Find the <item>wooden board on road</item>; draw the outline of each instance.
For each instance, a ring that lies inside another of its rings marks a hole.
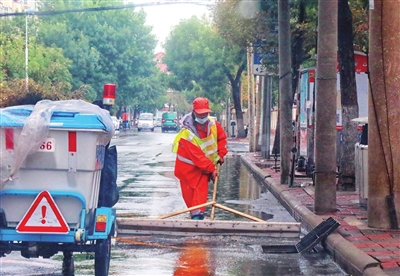
[[[270,222],[226,221],[207,220],[163,219],[146,219],[124,218],[117,218],[117,236],[130,235],[177,235],[181,236],[208,235],[233,235],[254,236],[277,237],[300,237],[301,223],[277,222]]]

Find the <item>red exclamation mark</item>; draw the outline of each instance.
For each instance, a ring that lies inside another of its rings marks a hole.
[[[46,220],[44,219],[46,215],[46,206],[43,205],[41,208],[42,212],[42,218],[41,223],[44,224],[46,223]]]

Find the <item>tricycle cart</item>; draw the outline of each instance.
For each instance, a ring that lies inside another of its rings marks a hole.
[[[41,101],[34,106],[30,105],[2,108],[0,115],[0,147],[1,151],[0,162],[1,175],[0,206],[0,258],[14,251],[20,251],[22,256],[26,258],[44,257],[48,259],[59,252],[63,252],[63,265],[62,270],[64,275],[74,275],[73,252],[94,252],[95,256],[94,261],[95,275],[108,275],[111,249],[111,238],[114,234],[115,229],[116,213],[111,204],[104,204],[98,200],[105,197],[100,194],[102,182],[102,173],[109,143],[114,131],[113,124],[108,112],[92,104],[77,100],[67,101]]]

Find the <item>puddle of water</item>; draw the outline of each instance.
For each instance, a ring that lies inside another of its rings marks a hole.
[[[217,184],[217,202],[228,207],[236,210],[264,220],[286,222],[295,222],[295,221],[286,210],[270,192],[266,188],[262,188],[254,177],[240,160],[239,156],[226,159],[225,163],[220,168],[220,177]],[[221,220],[249,220],[240,216],[223,210],[217,209],[215,216],[216,219]],[[212,198],[213,188],[213,183],[210,183],[209,188],[209,194]],[[205,212],[210,212],[210,209]]]

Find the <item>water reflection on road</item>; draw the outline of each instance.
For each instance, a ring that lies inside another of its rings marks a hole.
[[[190,240],[188,239],[185,243],[183,248],[180,252],[173,273],[174,276],[180,276],[191,275],[195,276],[208,275],[215,275],[215,265],[212,261],[213,259],[210,252],[207,247],[204,246],[204,242],[200,239],[196,240]]]
[[[225,164],[220,169],[220,178],[217,185],[217,201],[226,206],[236,210],[264,220],[282,222],[296,222],[293,218],[268,190],[262,187],[248,170],[242,163],[239,156],[233,156],[227,158]],[[216,219],[223,220],[247,220],[247,219],[226,211],[218,211],[216,214]],[[209,194],[212,194],[213,185],[210,185],[209,190]]]

